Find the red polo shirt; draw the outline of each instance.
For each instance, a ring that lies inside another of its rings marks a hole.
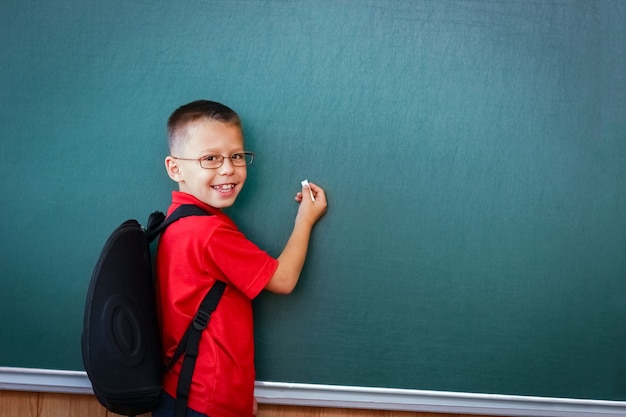
[[[156,256],[157,286],[157,297],[161,315],[163,338],[163,347],[167,361],[171,358],[179,341],[205,295],[216,280],[222,280],[228,284],[217,308],[213,314],[208,328],[203,332],[199,355],[194,373],[188,407],[212,417],[238,417],[251,415],[255,379],[254,356],[253,323],[251,300],[263,290],[278,266],[278,261],[260,249],[240,232],[230,218],[220,211],[203,203],[191,195],[175,191],[172,195],[172,204],[168,210],[168,215],[182,204],[195,204],[210,212],[213,216],[193,216],[181,219],[171,225],[161,236]],[[181,361],[164,377],[164,388],[167,393],[175,397]]]

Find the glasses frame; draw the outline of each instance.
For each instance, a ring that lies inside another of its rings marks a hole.
[[[233,166],[238,167],[242,167],[251,165],[254,161],[255,153],[247,151],[242,152],[238,152],[234,153],[227,157],[220,154],[216,155],[206,155],[202,157],[198,158],[183,158],[179,157],[171,156],[173,159],[187,161],[198,161],[202,169],[216,169],[221,168],[223,164],[225,159],[228,158]],[[219,165],[215,166],[208,167],[203,165],[203,161],[205,161],[210,157],[215,158],[219,158]],[[243,164],[236,163],[234,162],[239,160],[231,159],[236,155],[243,155]],[[248,158],[249,156],[250,162],[247,162]]]

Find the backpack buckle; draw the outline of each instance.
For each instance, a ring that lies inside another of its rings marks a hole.
[[[209,320],[210,322],[211,313],[209,313],[199,310],[194,317],[193,321],[192,323],[195,329],[199,330],[203,330],[207,327]]]

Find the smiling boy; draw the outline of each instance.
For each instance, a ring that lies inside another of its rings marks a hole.
[[[325,190],[312,183],[308,184],[315,198],[302,198],[310,192],[304,188],[294,196],[299,205],[292,233],[279,257],[275,259],[246,238],[222,210],[233,205],[247,178],[247,166],[254,161],[254,154],[245,150],[240,118],[233,110],[219,103],[201,99],[178,108],[168,119],[169,154],[165,160],[166,170],[171,179],[178,183],[178,191],[173,191],[169,214],[182,204],[194,204],[214,215],[188,217],[175,222],[161,236],[157,253],[157,293],[162,325],[164,361],[168,362],[204,296],[216,280],[226,282],[226,289],[208,327],[203,333],[188,403],[188,416],[235,417],[253,415],[256,405],[253,396],[255,376],[253,326],[251,301],[264,289],[281,294],[289,294],[298,282],[305,260],[312,228],[327,209]],[[164,397],[152,417],[173,416],[177,382],[180,370],[180,361],[164,376]]]

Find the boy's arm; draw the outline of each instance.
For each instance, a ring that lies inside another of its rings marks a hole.
[[[312,200],[306,187],[303,186],[303,190],[296,195],[296,199],[300,204],[296,218],[294,228],[286,245],[278,259],[278,266],[274,274],[264,289],[272,292],[282,294],[289,294],[295,287],[299,279],[305,261],[312,229],[316,222],[323,216],[326,211],[327,205],[326,197],[323,189],[312,183],[308,184],[315,197],[315,201]]]

